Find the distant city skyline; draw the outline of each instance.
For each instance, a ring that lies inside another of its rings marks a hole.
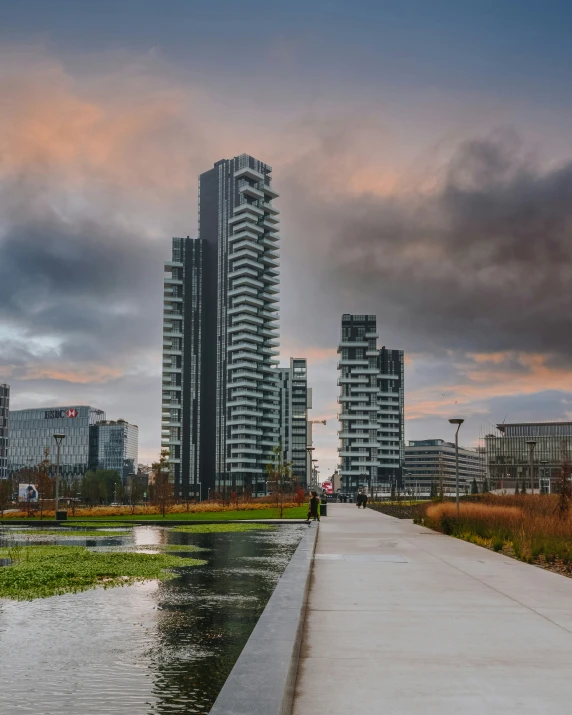
[[[308,359],[308,383],[313,389],[313,419],[327,419],[327,425],[313,432],[322,477],[337,466],[337,349],[341,313],[377,313],[385,343],[405,350],[405,439],[454,438],[448,417],[466,417],[460,437],[463,446],[475,446],[480,433],[501,421],[567,420],[572,416],[572,386],[568,265],[572,259],[571,223],[572,129],[569,122],[572,51],[568,38],[572,9],[568,3],[553,2],[549,13],[537,2],[473,3],[407,1],[403,2],[249,4],[250,13],[230,2],[188,3],[172,0],[170,14],[150,2],[48,3],[31,0],[5,6],[0,25],[0,89],[5,100],[0,127],[0,379],[10,384],[12,408],[92,403],[139,426],[141,461],[153,462],[160,448],[162,262],[169,257],[171,236],[197,236],[197,175],[220,158],[247,152],[274,166],[273,182],[281,196],[281,365],[297,354]],[[256,15],[256,40],[250,22]]]

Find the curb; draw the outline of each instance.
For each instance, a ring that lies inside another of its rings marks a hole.
[[[292,707],[306,613],[308,595],[318,528],[312,528],[303,537],[274,591],[211,710],[209,715],[290,715]]]

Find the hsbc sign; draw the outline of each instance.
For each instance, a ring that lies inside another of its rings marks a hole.
[[[45,410],[44,415],[44,419],[53,419],[76,418],[78,415],[78,410],[74,408],[69,409]]]

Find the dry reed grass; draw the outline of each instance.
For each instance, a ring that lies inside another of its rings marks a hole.
[[[505,549],[520,559],[529,562],[543,560],[550,562],[572,563],[572,518],[560,519],[557,512],[557,498],[545,495],[501,496],[488,495],[477,503],[461,503],[459,518],[456,512],[456,505],[451,502],[426,505],[422,512],[422,521],[425,525],[442,532],[493,548],[498,551]]]

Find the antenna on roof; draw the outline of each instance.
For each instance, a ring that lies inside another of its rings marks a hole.
[[[508,416],[508,412],[505,416],[505,418],[503,420],[502,424],[504,424],[505,423]]]

